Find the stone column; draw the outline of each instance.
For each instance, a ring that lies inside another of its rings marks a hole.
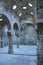
[[[8,49],[8,53],[11,54],[13,53],[13,47],[12,36],[11,32],[7,32],[8,38],[9,40],[8,47],[9,45]]]
[[[15,34],[17,38],[17,48],[19,48],[19,43],[20,45],[19,41],[20,33],[19,35],[19,30],[15,30]]]

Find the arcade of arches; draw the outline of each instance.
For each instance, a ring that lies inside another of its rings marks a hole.
[[[14,0],[11,1],[9,0],[9,4],[8,2],[7,5],[5,0],[1,0],[0,3],[0,48],[4,48],[3,47],[8,45],[8,53],[11,54],[13,53],[13,45],[17,45],[18,48],[20,44],[21,45],[37,45],[38,46],[38,50],[36,51],[38,51],[37,55],[38,53],[38,58],[39,58],[42,60],[43,55],[41,54],[43,54],[40,50],[40,48],[43,52],[42,48],[43,50],[43,43],[42,45],[43,41],[43,18],[42,20],[43,16],[42,14],[41,16],[41,12],[43,14],[42,12],[43,10],[42,6],[43,7],[39,2],[39,5],[36,6],[36,5],[38,2],[38,1],[42,3],[40,0],[36,1],[36,0],[32,3],[35,3],[34,5],[31,4],[30,6],[31,8],[33,6],[33,8],[32,9],[30,8],[28,10],[28,7],[26,3],[27,9],[25,6],[24,8],[23,5],[22,4],[24,3],[20,2],[19,3],[19,0],[18,1],[17,3],[15,0],[15,3],[17,4],[18,3],[19,4],[16,6],[17,5],[14,6],[13,8],[14,3],[12,1]],[[18,6],[19,6],[19,8],[19,9],[16,7]],[[39,8],[38,10],[38,6],[40,6]],[[27,3],[24,1],[23,1],[23,2]],[[19,5],[21,3],[20,7]],[[23,8],[24,9],[20,9],[22,8],[23,7]],[[40,62],[41,64],[40,60],[38,60]],[[37,7],[37,12],[36,10]],[[34,12],[29,12],[32,11]],[[39,62],[38,64],[40,65]],[[30,1],[32,2],[32,0]],[[28,3],[28,0],[27,1]],[[40,57],[41,56],[41,58]]]

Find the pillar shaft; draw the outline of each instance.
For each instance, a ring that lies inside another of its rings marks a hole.
[[[13,53],[13,45],[12,40],[12,36],[11,32],[8,32],[8,37],[9,41],[8,45],[9,45],[8,49],[8,53],[11,54]]]

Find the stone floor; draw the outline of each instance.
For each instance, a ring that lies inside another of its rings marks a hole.
[[[14,55],[4,54],[0,54],[0,65],[37,65],[37,56],[31,56],[19,55]]]
[[[23,46],[25,45],[21,46],[21,44],[18,49],[17,46],[13,46],[13,48],[14,54],[8,54],[8,46],[4,47],[5,48],[0,48],[0,65],[37,65],[37,46],[30,46],[32,45],[28,46],[27,45]]]

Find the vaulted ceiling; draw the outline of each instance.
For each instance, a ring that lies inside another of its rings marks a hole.
[[[34,12],[35,2],[35,0],[1,0],[1,1],[5,2],[5,9],[8,10],[9,10],[15,14],[13,15],[17,15],[20,19],[22,18],[26,18],[32,16],[33,16]],[[13,6],[16,5],[18,7],[14,10],[13,11]],[[33,4],[32,5],[32,7],[29,6],[29,3]],[[26,9],[23,9],[23,7],[26,7]],[[22,13],[21,16],[18,14]]]
[[[37,15],[37,19],[41,19],[39,18],[43,19],[43,0],[4,0],[0,0],[0,2],[3,1],[5,4],[5,6],[4,6],[6,10],[11,10],[9,11],[13,12],[14,16],[16,15],[17,16],[21,19],[27,18],[32,16],[33,17]],[[16,9],[13,9],[14,4],[15,5],[17,6]],[[29,6],[29,3],[33,5],[31,6]],[[23,9],[24,6],[26,9]]]

